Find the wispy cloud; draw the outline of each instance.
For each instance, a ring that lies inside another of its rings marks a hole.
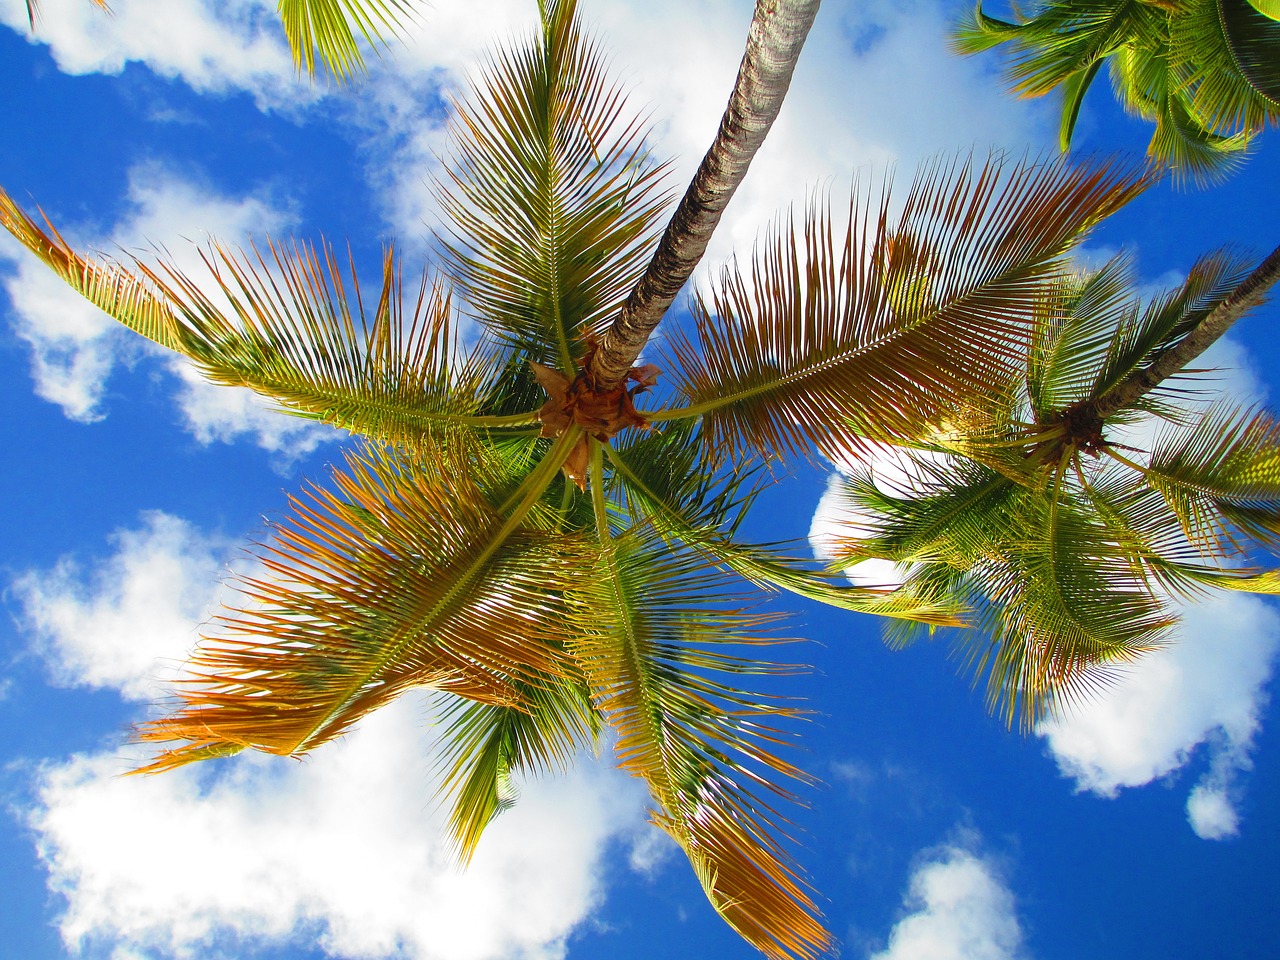
[[[112,0],[110,14],[86,2],[49,3],[34,32],[29,30],[25,0],[0,0],[0,22],[27,36],[32,43],[46,44],[59,69],[66,74],[119,74],[129,62],[142,63],[158,76],[181,79],[197,92],[216,94],[240,89],[252,93],[263,107],[310,101],[318,95],[310,85],[296,76],[274,5],[263,0],[230,0],[216,3],[209,0],[174,0],[158,5],[139,0]]]

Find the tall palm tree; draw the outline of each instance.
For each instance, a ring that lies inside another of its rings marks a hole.
[[[958,51],[972,55],[1008,43],[1009,76],[1020,96],[1041,96],[1060,86],[1064,98],[1059,144],[1068,151],[1083,97],[1104,63],[1109,64],[1115,94],[1126,110],[1156,124],[1148,152],[1153,162],[1203,182],[1223,176],[1238,164],[1262,128],[1280,123],[1280,16],[1274,4],[1258,0],[1041,0],[1032,7],[1033,12],[1012,23],[984,13],[982,2],[956,30],[954,44]]]
[[[373,47],[383,42],[386,36],[395,36],[413,14],[413,0],[279,0],[278,9],[296,68],[313,78],[321,66],[340,83],[366,70],[357,34]],[[25,0],[30,26],[34,30],[41,13],[39,0]],[[91,0],[96,6],[109,13],[109,0]]]
[[[1132,290],[1129,265],[1123,257],[1094,272],[1049,280],[1042,285],[1042,316],[1020,372],[1001,393],[1001,402],[972,406],[952,418],[899,464],[892,483],[864,464],[846,480],[841,491],[846,532],[830,551],[839,567],[877,558],[899,564],[904,594],[923,601],[960,604],[978,612],[969,629],[957,636],[957,653],[976,683],[986,679],[988,706],[1029,729],[1055,704],[1061,705],[1113,676],[1113,667],[1156,648],[1177,618],[1168,600],[1197,596],[1213,588],[1280,594],[1280,570],[1259,568],[1260,552],[1280,548],[1280,423],[1263,411],[1201,400],[1188,364],[1261,298],[1280,275],[1280,247],[1251,272],[1224,253],[1201,258],[1181,286],[1142,309]],[[905,643],[919,631],[895,629],[890,640]]]
[[[166,265],[89,258],[0,194],[0,222],[76,289],[134,331],[186,356],[212,382],[250,387],[291,411],[354,433],[361,441],[327,483],[300,494],[261,558],[270,575],[246,584],[247,608],[227,611],[194,655],[174,713],[142,725],[139,738],[161,746],[150,772],[250,749],[295,756],[317,748],[408,688],[430,688],[447,700],[444,757],[453,838],[465,860],[488,822],[512,801],[512,778],[561,768],[610,727],[621,766],[648,783],[655,822],[683,847],[712,904],[741,935],[770,957],[814,957],[829,945],[813,896],[788,849],[784,805],[804,774],[780,755],[800,712],[773,676],[798,669],[771,656],[781,624],[751,607],[763,591],[785,590],[837,606],[944,626],[958,623],[955,605],[841,583],[780,548],[747,542],[736,531],[779,459],[859,449],[870,440],[907,442],[929,433],[961,397],[976,397],[1008,383],[1036,328],[1039,282],[1063,274],[1067,255],[1091,227],[1146,187],[1144,176],[1113,164],[1076,169],[1061,163],[936,163],[920,172],[894,216],[887,190],[858,197],[844,220],[817,204],[796,224],[782,222],[745,270],[730,266],[693,305],[693,330],[672,330],[670,352],[635,366],[643,339],[667,310],[774,115],[817,3],[761,0],[727,120],[664,234],[663,173],[568,0],[543,4],[541,34],[490,59],[474,96],[456,108],[449,171],[439,186],[445,216],[439,266],[406,295],[398,261],[388,249],[378,292],[368,297],[327,246],[277,245],[247,254],[216,247],[206,255],[214,289]]]

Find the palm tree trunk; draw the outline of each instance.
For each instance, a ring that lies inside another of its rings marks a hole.
[[[778,113],[789,86],[796,62],[822,0],[757,0],[746,48],[735,85],[715,140],[699,167],[646,270],[592,357],[589,371],[598,392],[619,387],[644,346],[703,255],[714,230]]]
[[[1134,371],[1122,381],[1095,401],[1093,405],[1097,415],[1102,421],[1133,403],[1162,382],[1184,368],[1227,331],[1239,318],[1263,301],[1268,290],[1280,277],[1280,247],[1277,247],[1176,346],[1159,355],[1149,366]]]

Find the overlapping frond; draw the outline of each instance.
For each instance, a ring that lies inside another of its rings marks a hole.
[[[697,343],[673,337],[679,368],[673,377],[693,412],[703,415],[703,433],[713,451],[738,457],[752,450],[764,458],[815,448],[836,458],[870,440],[900,441],[920,437],[967,400],[1001,392],[1023,364],[1046,280],[1065,270],[1063,257],[1093,225],[1141,191],[1147,182],[1139,173],[1109,163],[1073,168],[1059,162],[1006,164],[994,159],[983,166],[934,164],[917,175],[898,218],[891,217],[888,197],[851,213],[849,225],[839,230],[825,211],[810,211],[802,233],[781,230],[758,253],[750,276],[729,268],[709,298],[696,303]]]
[[[806,777],[773,751],[790,737],[780,725],[799,712],[771,690],[748,691],[745,680],[795,669],[759,658],[759,647],[770,644],[771,617],[746,611],[731,584],[692,550],[675,550],[645,526],[633,526],[618,537],[602,536],[596,576],[580,590],[582,634],[574,649],[598,708],[616,731],[619,765],[647,782],[655,803],[654,821],[683,847],[713,906],[738,933],[771,958],[815,958],[831,944],[811,894],[783,845],[785,821],[776,807],[791,796],[781,783]]]
[[[1280,118],[1280,25],[1248,0],[1182,0],[1166,3],[1143,0],[1041,0],[1014,23],[985,15],[981,5],[955,29],[953,44],[960,53],[973,54],[1004,45],[1008,74],[1017,94],[1036,97],[1060,87],[1064,95],[1060,139],[1062,150],[1068,150],[1083,96],[1103,62],[1109,63],[1115,95],[1127,110],[1157,125],[1147,152],[1153,162],[1202,183],[1218,180],[1240,163],[1256,134]]]
[[[1195,423],[1182,429],[1166,428],[1156,438],[1145,473],[1148,484],[1162,495],[1166,507],[1178,520],[1187,539],[1207,558],[1231,557],[1238,561],[1249,559],[1231,516],[1222,509],[1243,508],[1252,519],[1247,539],[1273,547],[1280,546],[1280,538],[1261,521],[1265,515],[1280,522],[1280,425],[1267,413],[1220,403],[1204,412]]]
[[[446,268],[462,290],[476,318],[530,359],[563,370],[572,370],[585,337],[601,332],[642,271],[665,198],[661,188],[662,169],[647,158],[644,125],[626,111],[624,91],[606,78],[604,57],[580,31],[575,0],[555,0],[544,5],[543,36],[497,54],[488,64],[474,97],[457,105],[452,161],[438,192],[452,227],[444,242]]]
[[[784,591],[846,610],[922,622],[935,626],[960,624],[956,607],[947,603],[927,603],[900,592],[855,586],[825,570],[815,570],[801,543],[759,544],[746,542],[735,536],[736,523],[757,491],[739,492],[756,471],[738,470],[723,478],[698,466],[702,448],[694,420],[683,420],[660,432],[653,432],[615,450],[605,449],[620,495],[633,523],[648,523],[669,542],[696,550],[709,562],[732,571],[767,592]],[[762,474],[762,482],[770,482],[769,474]]]
[[[402,458],[383,452],[349,456],[346,470],[335,470],[333,487],[294,501],[294,512],[260,557],[271,579],[249,579],[242,588],[250,603],[221,615],[218,632],[193,655],[176,712],[141,726],[139,740],[170,744],[147,769],[156,770],[203,758],[208,751],[250,747],[277,754],[301,754],[344,733],[356,720],[412,687],[430,687],[496,706],[521,707],[520,683],[562,673],[566,636],[563,591],[583,567],[576,538],[525,527],[520,509],[503,516],[470,481],[468,459],[441,448],[433,457]]]

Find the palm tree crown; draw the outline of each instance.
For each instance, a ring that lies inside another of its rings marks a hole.
[[[1001,401],[963,409],[906,459],[906,478],[888,486],[864,466],[847,478],[842,497],[846,534],[831,551],[840,567],[874,558],[902,564],[902,590],[923,601],[961,603],[976,612],[971,626],[956,643],[963,667],[987,685],[988,706],[1029,729],[1049,709],[1109,680],[1112,667],[1156,648],[1176,618],[1168,600],[1198,595],[1212,587],[1267,593],[1280,592],[1280,572],[1257,568],[1259,549],[1274,551],[1280,541],[1280,424],[1263,411],[1199,399],[1186,347],[1203,328],[1212,326],[1251,277],[1276,278],[1280,249],[1248,277],[1241,261],[1220,253],[1200,259],[1181,286],[1142,309],[1132,291],[1129,263],[1122,257],[1095,271],[1055,279],[1043,285],[1043,313],[1019,374],[1000,392]],[[1154,380],[1142,376],[1171,356],[1173,374]],[[918,631],[899,628],[889,632],[895,642],[906,642]]]
[[[972,15],[958,26],[953,43],[958,51],[970,54],[1009,44],[1009,76],[1020,96],[1041,96],[1061,86],[1064,99],[1059,141],[1064,152],[1070,145],[1082,99],[1103,63],[1109,64],[1113,86],[1124,109],[1156,124],[1148,152],[1153,162],[1202,183],[1223,175],[1239,162],[1263,127],[1280,122],[1280,25],[1274,5],[1255,0],[1043,0],[1032,7],[1034,12],[1012,23],[986,14],[980,2]]]

